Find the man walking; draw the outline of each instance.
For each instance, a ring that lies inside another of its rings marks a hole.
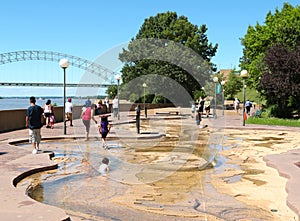
[[[115,96],[115,99],[114,97],[112,105],[113,107],[113,116],[114,118],[119,117],[119,101],[117,96]]]
[[[30,105],[27,110],[26,115],[26,127],[30,128],[29,129],[29,143],[30,141],[33,145],[33,149],[32,153],[34,154],[37,154],[39,149],[39,145],[41,140],[41,128],[43,125],[42,121],[43,119],[43,109],[39,106],[35,104],[36,102],[36,100],[34,96],[30,97]]]
[[[68,98],[68,100],[65,105],[65,111],[66,117],[66,121],[70,121],[70,125],[71,127],[73,126],[72,122],[73,118],[72,113],[73,108],[72,99],[70,98]]]

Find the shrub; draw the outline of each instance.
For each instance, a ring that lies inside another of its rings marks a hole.
[[[135,93],[132,93],[130,96],[130,100],[129,98],[130,102],[135,103],[139,100],[139,95]]]
[[[156,94],[152,101],[153,104],[164,103],[165,98],[161,95],[157,94],[157,96]]]

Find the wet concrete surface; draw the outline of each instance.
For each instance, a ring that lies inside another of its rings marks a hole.
[[[273,220],[268,212],[258,208],[248,206],[225,194],[220,194],[210,183],[210,174],[217,172],[215,168],[199,171],[188,165],[186,170],[170,170],[169,164],[160,164],[160,167],[149,167],[149,162],[159,159],[150,158],[148,153],[145,157],[143,152],[139,150],[138,154],[129,150],[122,146],[113,143],[118,143],[113,140],[112,144],[119,147],[107,151],[99,147],[99,141],[94,141],[87,143],[79,143],[73,140],[73,142],[46,142],[47,149],[55,152],[54,161],[59,163],[59,170],[47,173],[35,174],[18,185],[26,187],[31,197],[38,201],[64,209],[71,213],[75,211],[83,217],[91,217],[95,220],[105,219],[110,220],[139,220],[143,219],[150,220],[185,220],[189,219],[230,220],[237,220],[248,217],[250,212],[253,219]],[[104,155],[111,160],[111,170],[108,177],[102,177],[97,170]],[[151,154],[159,155],[156,149]],[[129,148],[133,144],[128,142]],[[139,166],[142,160],[143,166]]]
[[[65,210],[80,212],[83,216],[91,216],[95,219],[120,220],[175,220],[199,219],[220,220],[239,220],[243,218],[248,218],[250,212],[252,220],[273,220],[268,212],[261,209],[249,206],[238,201],[232,197],[218,193],[210,183],[210,175],[216,172],[216,168],[208,168],[199,172],[199,159],[202,158],[219,161],[219,166],[223,166],[218,154],[218,148],[208,141],[212,132],[208,129],[204,130],[195,130],[194,122],[171,119],[162,129],[160,123],[156,121],[151,123],[151,129],[165,132],[167,136],[155,139],[141,139],[137,141],[133,139],[108,139],[109,150],[104,150],[99,140],[95,139],[85,142],[80,139],[48,141],[43,142],[44,148],[55,153],[54,161],[59,163],[59,168],[57,172],[47,175],[43,174],[35,175],[29,183],[24,182],[25,186],[31,185],[29,195],[36,200],[48,204],[59,207]],[[111,170],[108,177],[102,177],[97,170],[103,157],[109,157]],[[150,124],[145,121],[142,125],[142,129],[149,130]]]
[[[192,119],[186,119],[183,124],[179,119],[169,119],[161,129],[153,122],[149,121],[142,126],[143,135],[135,136],[135,126],[123,124],[119,126],[115,125],[115,131],[112,131],[110,143],[111,149],[107,151],[101,148],[98,133],[92,132],[90,142],[83,142],[82,125],[67,129],[72,131],[66,136],[57,136],[62,130],[62,126],[58,123],[54,130],[46,129],[42,132],[45,138],[42,148],[45,151],[53,151],[55,155],[51,162],[58,164],[58,170],[54,170],[36,174],[19,183],[18,189],[22,191],[28,191],[31,196],[41,202],[61,208],[69,214],[74,219],[85,220],[188,220],[240,220],[244,219],[257,220],[274,220],[272,214],[268,211],[242,203],[235,198],[218,192],[210,181],[211,174],[216,173],[226,165],[226,160],[218,155],[218,145],[221,141],[222,130],[212,129],[213,125],[206,130],[198,131]],[[28,143],[19,143],[17,148],[11,146],[9,151],[0,150],[5,158],[4,163],[30,153],[31,147]],[[103,177],[97,172],[101,159],[107,155],[111,160],[111,171],[108,177]],[[212,159],[211,155],[216,158],[217,167],[204,170],[197,170],[199,158]],[[239,182],[239,175],[230,177],[227,182]],[[21,172],[31,167],[18,165],[17,171]],[[22,206],[30,206],[35,201],[23,201]],[[17,133],[25,139],[27,135],[27,130]],[[81,121],[75,121],[74,124],[80,125]],[[47,140],[47,137],[56,138]],[[165,132],[165,136],[159,136]]]

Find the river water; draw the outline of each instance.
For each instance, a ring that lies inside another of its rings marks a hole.
[[[4,99],[0,99],[0,110],[4,110],[21,109],[27,109],[29,105],[29,98],[2,98]],[[55,102],[57,106],[63,106],[63,98],[48,98],[50,99],[52,104],[55,104]],[[72,101],[73,105],[83,105],[86,99],[73,98]],[[46,103],[47,99],[38,99],[37,97],[37,101],[36,104],[42,107],[45,103]]]

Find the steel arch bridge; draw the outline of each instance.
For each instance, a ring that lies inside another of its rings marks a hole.
[[[27,50],[25,51],[21,51],[9,52],[0,54],[0,65],[8,63],[23,61],[32,60],[40,60],[56,62],[58,63],[60,59],[64,58],[68,59],[71,65],[78,68],[82,69],[90,73],[100,76],[107,82],[110,82],[110,84],[68,84],[68,86],[73,87],[106,87],[110,85],[114,84],[115,77],[118,73],[91,61],[75,56],[63,53],[50,51],[39,51]],[[58,86],[62,86],[62,84],[52,83],[8,83],[0,82],[0,86],[48,86],[52,87]]]

